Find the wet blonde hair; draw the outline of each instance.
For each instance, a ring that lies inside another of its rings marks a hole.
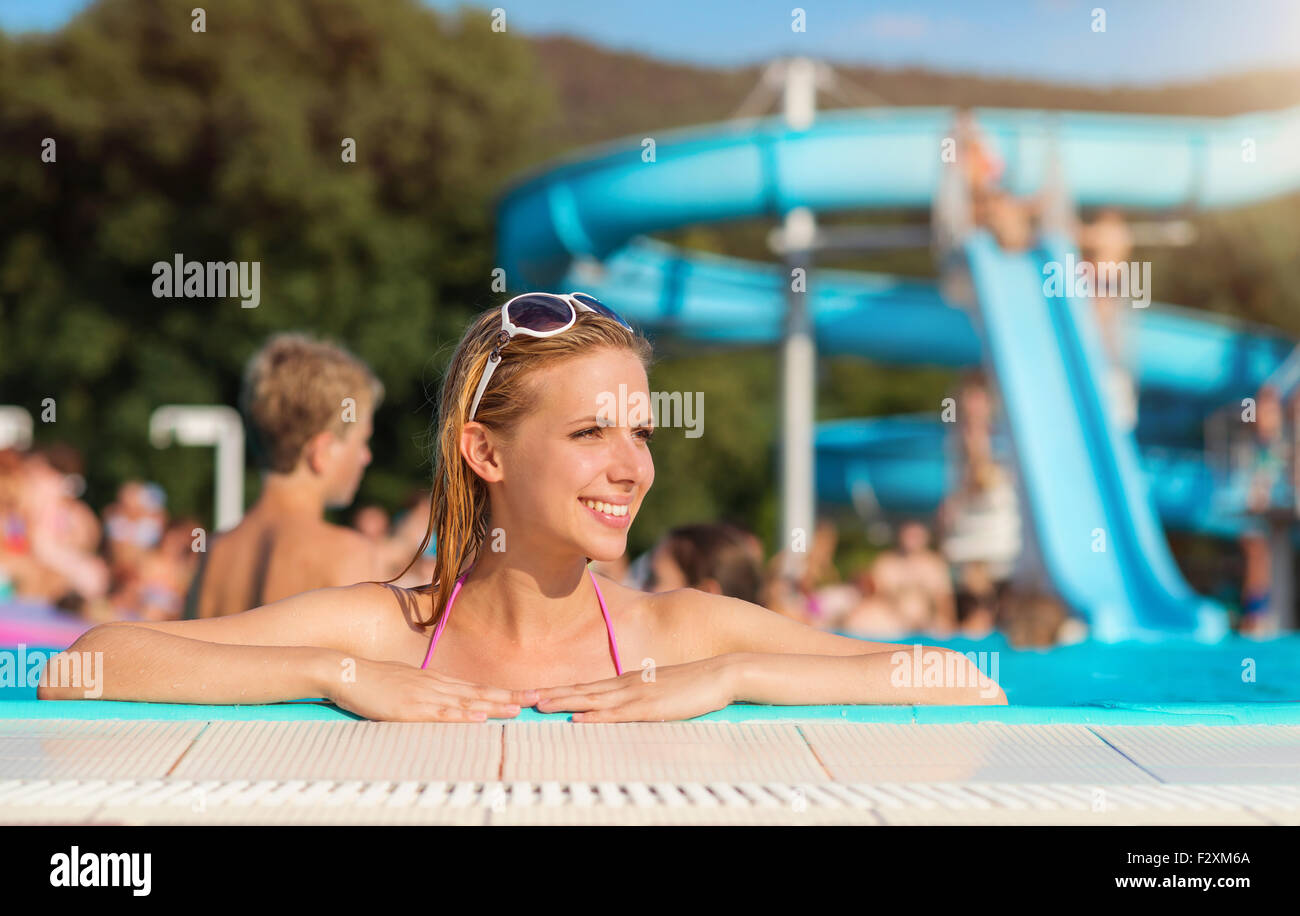
[[[486,483],[471,469],[460,452],[460,442],[476,390],[501,329],[501,310],[498,305],[477,315],[463,335],[450,362],[440,390],[433,428],[433,484],[429,526],[415,557],[391,582],[405,574],[426,550],[433,533],[437,532],[435,566],[430,588],[437,588],[431,619],[418,623],[432,627],[442,616],[451,590],[440,585],[453,583],[487,537],[488,491]],[[535,410],[541,394],[531,380],[539,371],[607,348],[632,352],[648,372],[654,357],[651,345],[647,339],[596,313],[580,312],[574,325],[560,334],[543,339],[521,334],[511,339],[500,351],[501,359],[481,400],[474,420],[502,436],[509,437],[524,417]]]

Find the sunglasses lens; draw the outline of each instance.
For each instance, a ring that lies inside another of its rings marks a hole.
[[[573,293],[573,298],[590,308],[594,311],[617,322],[629,330],[633,330],[628,322],[607,306],[595,298],[583,293]]]
[[[554,331],[567,325],[573,316],[573,310],[569,303],[560,297],[547,294],[531,294],[518,298],[509,305],[508,316],[511,322],[519,327],[538,332]]]

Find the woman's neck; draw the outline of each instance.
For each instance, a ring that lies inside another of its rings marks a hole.
[[[551,640],[572,633],[591,613],[589,603],[595,599],[591,585],[587,585],[587,562],[584,557],[542,558],[523,550],[511,554],[481,549],[457,597],[457,617],[464,610],[468,612],[461,622],[471,632],[500,635],[519,645]]]

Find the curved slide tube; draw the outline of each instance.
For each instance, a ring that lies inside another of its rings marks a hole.
[[[676,333],[692,339],[728,345],[770,345],[780,340],[786,307],[786,276],[777,265],[698,253],[689,254],[654,240],[636,239],[598,267],[577,262],[554,288],[584,290],[618,305],[619,311],[647,330]],[[889,365],[978,366],[981,362],[980,341],[966,312],[947,303],[933,281],[821,268],[811,277],[808,295],[819,352],[829,355],[856,355]],[[1131,312],[1137,381],[1142,388],[1176,394],[1180,403],[1198,402],[1199,412],[1253,393],[1281,365],[1296,344],[1278,334],[1197,312],[1157,303]]]
[[[667,247],[632,241],[643,234],[705,222],[780,216],[798,206],[822,213],[868,208],[929,208],[943,169],[938,153],[956,114],[951,109],[890,109],[825,114],[808,130],[792,130],[780,117],[657,134],[650,159],[640,136],[580,154],[518,183],[503,197],[499,217],[500,260],[512,288],[582,288],[619,302],[622,311],[648,325],[729,344],[777,340],[787,280],[777,268],[748,268],[741,262],[669,254]],[[1049,569],[1068,601],[1091,618],[1098,638],[1119,639],[1179,632],[1212,639],[1225,629],[1222,610],[1193,596],[1174,568],[1138,474],[1133,437],[1115,437],[1087,372],[1095,364],[1096,332],[1069,300],[1044,301],[1038,264],[1029,256],[1005,258],[974,241],[967,255],[981,264],[977,276],[987,335],[1003,342],[989,353],[997,374],[1028,380],[1005,328],[989,334],[1010,308],[1036,314],[1034,347],[1053,383],[1044,401],[1021,404],[1012,428],[1017,455],[1032,472],[1029,487]],[[1003,183],[1016,194],[1039,189],[1055,151],[1070,195],[1078,202],[1154,209],[1233,206],[1300,189],[1300,109],[1219,119],[977,109],[976,119],[1007,165]],[[818,341],[824,352],[852,352],[886,361],[968,365],[979,361],[980,349],[965,317],[942,302],[932,285],[818,270],[810,294]],[[1290,347],[1279,339],[1154,311],[1143,313],[1137,356],[1140,383],[1214,401],[1251,391],[1281,363]],[[1040,450],[1062,445],[1052,424],[1070,411],[1068,475],[1054,477]],[[1079,524],[1106,532],[1106,552],[1070,540]],[[1035,446],[1024,418],[1034,416],[1040,442]],[[1081,545],[1093,559],[1070,554]]]
[[[654,161],[646,161],[644,137],[626,138],[548,165],[516,183],[502,199],[498,223],[499,255],[511,288],[555,288],[573,260],[606,258],[636,236],[698,223],[779,216],[800,205],[819,213],[876,208],[929,208],[940,179],[942,143],[951,136],[956,110],[947,108],[897,108],[824,112],[809,129],[794,130],[778,117],[653,133]],[[974,119],[1006,164],[1004,183],[1014,193],[1030,193],[1043,185],[1052,148],[1058,151],[1066,185],[1076,202],[1152,209],[1236,206],[1300,189],[1300,108],[1223,118],[1204,118],[975,108]]]

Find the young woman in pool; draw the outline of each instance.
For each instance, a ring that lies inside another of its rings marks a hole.
[[[311,591],[228,617],[173,622],[104,624],[86,633],[67,652],[103,652],[103,699],[210,704],[257,704],[320,696],[367,719],[469,722],[515,715],[523,705],[545,712],[573,712],[576,722],[688,719],[739,701],[764,704],[1006,704],[1005,695],[964,656],[946,649],[863,641],[821,632],[747,601],[688,589],[652,594],[626,588],[587,569],[590,559],[611,560],[624,553],[627,532],[654,480],[650,416],[613,417],[608,394],[626,385],[627,403],[649,405],[650,344],[590,296],[533,293],[515,298],[473,320],[455,352],[442,387],[437,418],[433,508],[425,541],[437,531],[434,583],[412,590],[374,582]],[[41,686],[41,699],[77,699],[75,687]]]

